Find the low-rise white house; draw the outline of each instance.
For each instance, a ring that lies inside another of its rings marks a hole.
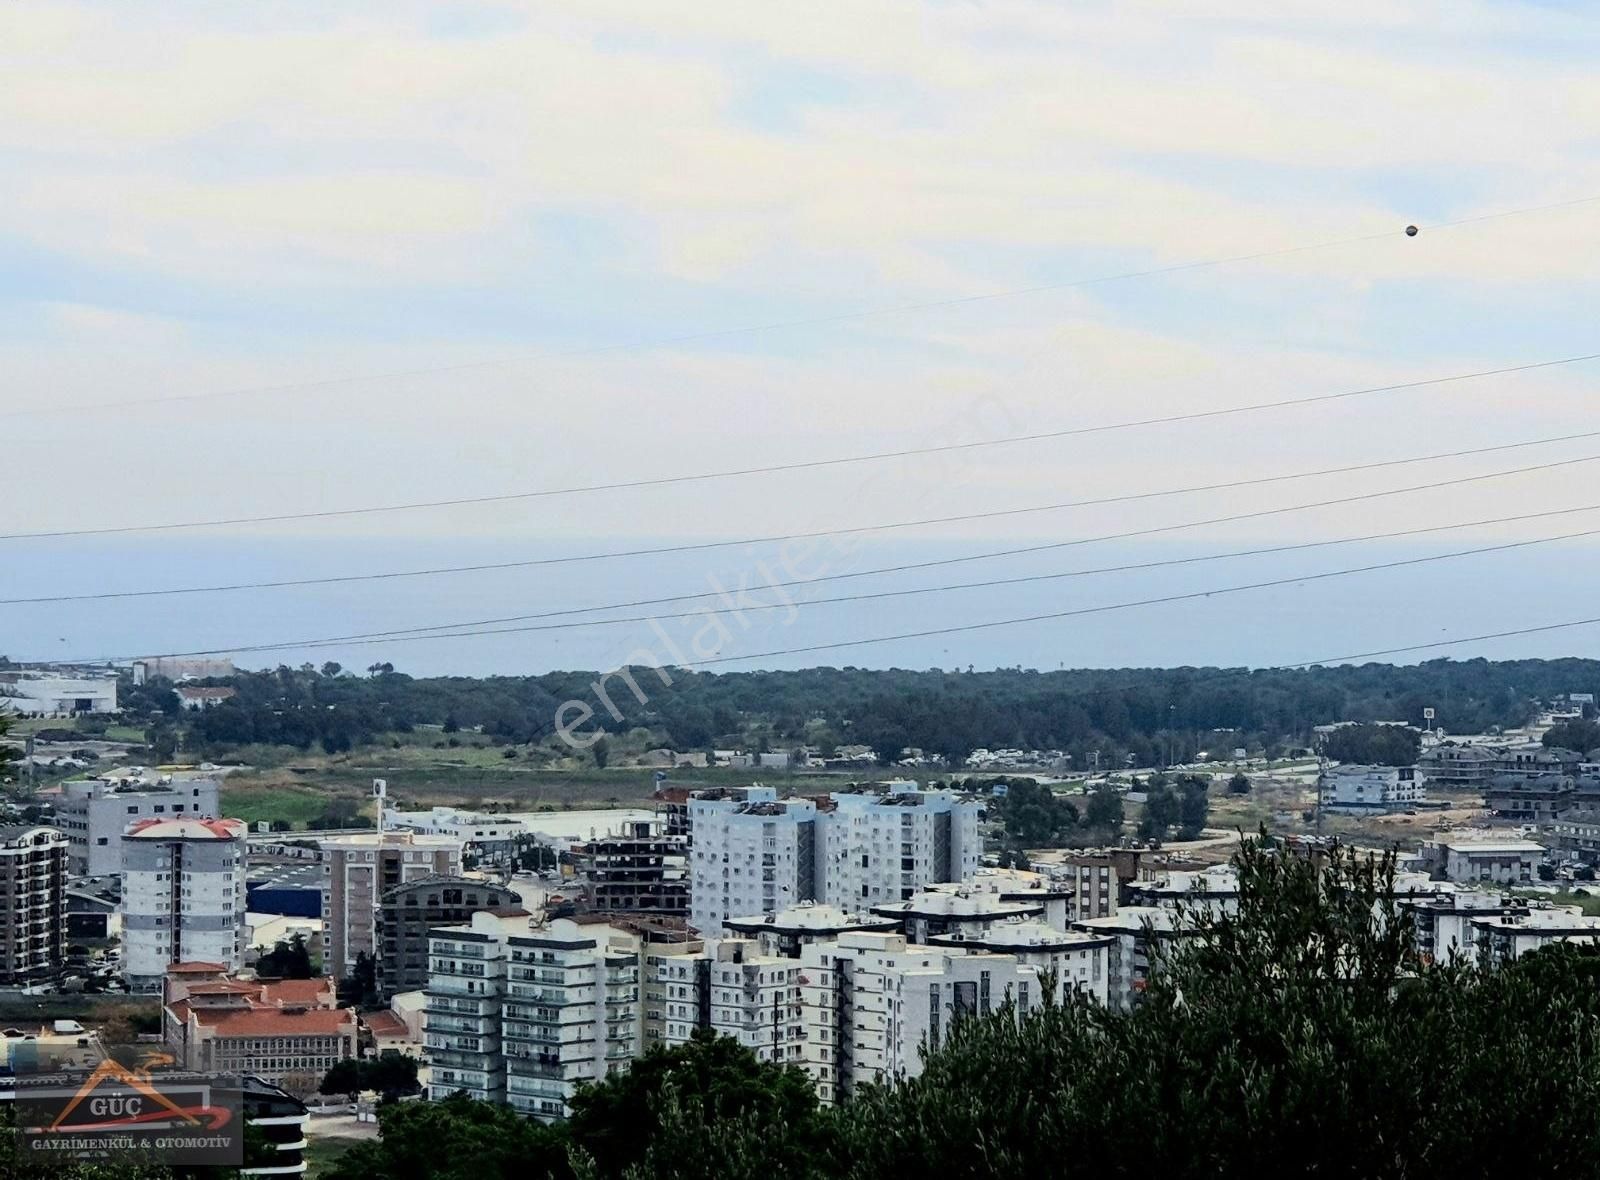
[[[1325,771],[1318,782],[1320,807],[1327,812],[1357,814],[1404,812],[1425,800],[1424,775],[1415,767],[1340,765]]]
[[[1512,884],[1536,881],[1538,867],[1544,862],[1546,853],[1542,845],[1530,839],[1491,839],[1445,836],[1423,844],[1424,860],[1434,872],[1441,872],[1451,882]]]

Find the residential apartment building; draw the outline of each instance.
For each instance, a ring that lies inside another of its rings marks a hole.
[[[1541,823],[1539,831],[1543,842],[1550,852],[1561,858],[1575,859],[1590,864],[1600,862],[1600,810],[1585,808],[1573,808],[1559,813]]]
[[[431,876],[459,876],[461,871],[462,841],[450,836],[424,835],[407,831],[383,831],[324,838],[318,842],[323,870],[323,968],[338,979],[352,975],[359,956],[365,954],[375,961],[381,956],[376,927],[382,895],[402,884]]]
[[[1107,975],[1106,1006],[1119,1010],[1129,1010],[1138,1002],[1163,954],[1176,941],[1190,935],[1178,911],[1168,906],[1121,907],[1114,915],[1075,922],[1072,928],[1096,937],[1109,937],[1114,940],[1106,949]]]
[[[1485,806],[1497,817],[1544,825],[1569,812],[1600,807],[1600,777],[1589,774],[1576,775],[1551,772],[1527,775],[1502,774],[1492,779],[1484,789]]]
[[[693,835],[690,856],[690,925],[705,935],[718,935],[728,918],[776,911],[803,900],[818,899],[818,805],[811,799],[778,799],[776,789],[754,786],[749,788],[700,792],[688,802]]]
[[[907,898],[933,884],[966,880],[978,872],[982,849],[978,828],[979,802],[949,791],[923,791],[911,782],[893,782],[881,791],[835,792],[830,796],[835,807],[821,817],[823,868],[821,899],[837,905],[864,908]]]
[[[486,911],[507,915],[523,914],[520,896],[512,890],[483,880],[454,876],[423,876],[386,890],[380,898],[376,930],[377,943],[376,980],[378,994],[385,1000],[400,992],[423,989],[428,981],[429,935],[433,929],[467,923],[475,912]]]
[[[123,886],[121,903],[123,934],[123,974],[131,990],[158,990],[171,964],[195,961],[213,963],[230,972],[239,970],[246,937],[245,847],[246,825],[237,819],[148,819],[135,823],[122,837]]]
[[[1328,769],[1319,778],[1319,805],[1324,811],[1336,813],[1369,814],[1407,811],[1425,799],[1424,776],[1414,767],[1339,765]]]
[[[66,897],[68,842],[64,834],[52,827],[33,825],[0,827],[0,984],[16,984],[52,973],[65,963],[67,946]]]
[[[801,994],[801,965],[796,959],[764,954],[756,942],[745,938],[709,939],[697,954],[650,957],[649,961],[664,988],[664,1040],[667,1045],[684,1043],[702,1028],[737,1041],[761,1060],[781,1064],[801,1063],[805,1030]]]
[[[1037,900],[1012,900],[1008,896],[967,885],[936,887],[916,894],[909,899],[872,907],[873,915],[894,919],[913,944],[927,944],[934,936],[956,934],[982,934],[999,923],[1043,918],[1045,903]]]
[[[252,1074],[301,1097],[312,1093],[335,1062],[358,1055],[358,1025],[355,1010],[339,1007],[332,978],[272,981],[236,979],[216,964],[193,962],[174,965],[163,979],[163,1040],[180,1068],[233,1075]]]
[[[1543,902],[1525,909],[1475,917],[1470,921],[1471,936],[1483,963],[1497,966],[1555,942],[1572,942],[1600,945],[1600,917],[1585,916],[1577,907],[1552,906]]]
[[[1498,744],[1466,743],[1442,743],[1423,751],[1418,760],[1418,768],[1430,782],[1442,787],[1474,788],[1483,789],[1502,776],[1530,777],[1551,774],[1572,774],[1578,771],[1583,756],[1574,751],[1546,747],[1537,742]]]
[[[1451,882],[1468,883],[1524,884],[1536,881],[1538,868],[1545,860],[1545,848],[1537,842],[1526,839],[1493,839],[1465,836],[1447,836],[1423,843],[1422,856],[1430,871]]]
[[[1397,903],[1398,909],[1411,919],[1416,949],[1425,961],[1442,963],[1475,958],[1479,952],[1478,935],[1471,926],[1475,920],[1524,912],[1528,909],[1526,901],[1506,897],[1498,892],[1459,890],[1442,883],[1438,892],[1401,899]]]
[[[687,802],[690,832],[690,924],[704,935],[719,935],[728,919],[770,913],[812,899],[855,911],[906,899],[930,885],[962,881],[977,873],[982,850],[976,821],[981,804],[950,791],[922,791],[910,783],[890,783],[880,789],[837,792],[825,799],[779,798],[774,788],[756,787],[695,793]]]
[[[520,1111],[549,1121],[566,1117],[577,1086],[625,1068],[641,1052],[640,937],[607,925],[577,923],[563,919],[535,927],[527,917],[503,917],[480,911],[467,925],[437,930],[432,934],[425,1025],[425,1051],[431,1068],[430,1097],[439,1098],[460,1089],[485,1100],[505,1102]]]
[[[848,1097],[862,1084],[918,1075],[923,1067],[922,1046],[937,1049],[952,1023],[970,1014],[986,1014],[1010,998],[1022,1013],[1040,1001],[1038,972],[1007,955],[961,952],[910,944],[903,935],[849,931],[834,942],[809,945],[802,949],[799,978],[803,1009],[802,1064],[826,1104]]]
[[[219,818],[218,780],[204,777],[178,777],[165,782],[142,779],[97,779],[63,782],[54,825],[65,833],[69,842],[69,872],[74,876],[108,876],[122,871],[120,837],[131,824],[145,819],[194,818]]]
[[[620,831],[587,842],[572,849],[583,886],[584,909],[600,913],[645,913],[687,917],[689,905],[688,842],[685,836],[668,834],[663,823],[644,820],[625,823]]]
[[[1055,998],[1061,1001],[1074,994],[1107,1005],[1110,993],[1109,958],[1116,939],[1112,934],[1093,935],[1080,931],[1062,930],[1041,921],[1001,922],[980,933],[957,933],[929,937],[930,945],[944,949],[1007,956],[1035,969],[1043,987],[1047,974],[1055,980]]]
[[[840,907],[816,902],[802,902],[774,913],[727,919],[725,927],[733,936],[754,939],[763,955],[797,959],[805,945],[834,941],[842,934],[855,931],[899,933],[902,925],[898,919],[863,912],[851,913]]]

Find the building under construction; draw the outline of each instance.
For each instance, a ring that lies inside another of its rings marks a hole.
[[[572,849],[583,891],[584,908],[593,913],[649,913],[684,916],[689,909],[688,842],[684,835],[671,834],[660,821],[635,821],[624,824],[620,832],[604,836]]]

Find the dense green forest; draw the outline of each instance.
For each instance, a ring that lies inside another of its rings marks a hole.
[[[1398,666],[1379,664],[1288,670],[1192,668],[1037,671],[1006,669],[985,672],[843,669],[718,673],[670,670],[670,686],[651,668],[632,671],[637,697],[621,674],[612,674],[605,687],[621,719],[614,719],[595,695],[593,672],[555,672],[528,677],[414,678],[383,663],[353,674],[334,664],[241,674],[226,682],[238,690],[235,699],[199,713],[182,713],[168,684],[124,685],[124,705],[148,723],[158,747],[183,732],[183,748],[212,755],[255,742],[339,752],[424,725],[476,730],[505,743],[539,743],[552,737],[560,704],[577,700],[594,711],[578,733],[602,724],[611,733],[647,730],[652,744],[685,752],[727,746],[780,750],[808,743],[825,751],[847,743],[868,746],[888,762],[907,746],[959,760],[978,747],[1061,750],[1085,768],[1094,756],[1108,769],[1130,754],[1139,765],[1192,760],[1200,750],[1272,753],[1309,745],[1313,726],[1337,721],[1390,720],[1421,724],[1423,708],[1435,708],[1436,722],[1459,734],[1524,723],[1542,698],[1600,689],[1600,662],[1576,659],[1493,662],[1479,659]]]

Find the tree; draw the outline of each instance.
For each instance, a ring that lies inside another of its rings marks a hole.
[[[1324,741],[1322,749],[1326,756],[1337,761],[1361,765],[1408,766],[1414,765],[1420,752],[1421,734],[1413,728],[1395,725],[1358,724],[1341,726],[1331,731]]]
[[[1592,720],[1571,720],[1554,725],[1543,734],[1542,742],[1545,747],[1567,749],[1585,753],[1600,748],[1600,722]]]
[[[145,738],[152,761],[158,764],[171,762],[175,759],[178,748],[178,732],[166,723],[158,723],[146,729]]]
[[[367,1091],[376,1091],[386,1100],[417,1093],[420,1089],[417,1059],[388,1049],[374,1058],[342,1058],[332,1066],[319,1085],[319,1092],[326,1094],[355,1094]]]
[[[1251,791],[1252,785],[1250,778],[1242,772],[1236,772],[1228,781],[1228,793],[1235,795],[1242,795],[1247,794]]]
[[[957,1022],[917,1078],[870,1089],[837,1111],[838,1149],[855,1177],[900,1175],[1101,1177],[1146,1174],[1197,1180],[1222,1174],[1357,1177],[1509,1173],[1593,1176],[1597,1138],[1592,1115],[1600,1082],[1600,952],[1559,944],[1501,967],[1427,964],[1415,954],[1410,923],[1394,904],[1394,860],[1339,849],[1325,867],[1297,853],[1251,839],[1239,854],[1240,898],[1238,914],[1189,914],[1183,946],[1160,961],[1141,1000],[1131,1012],[1108,1011],[1078,999]]]
[[[19,759],[19,751],[5,741],[11,724],[10,714],[3,709],[0,709],[0,781],[6,781],[10,779],[13,764]]]
[[[376,1004],[378,997],[376,981],[376,964],[371,955],[364,951],[358,953],[351,975],[341,980],[338,986],[338,997],[342,1002],[368,1009]]]
[[[760,1127],[771,1142],[764,1155],[775,1175],[793,1174],[780,1164],[786,1143],[805,1155],[820,1135],[818,1099],[808,1077],[798,1069],[763,1063],[737,1042],[700,1029],[682,1046],[649,1049],[627,1072],[607,1078],[602,1084],[582,1087],[572,1101],[568,1132],[602,1176],[616,1176],[638,1165],[645,1175],[657,1176],[670,1154],[664,1151],[665,1141],[683,1155],[671,1162],[672,1174],[691,1177],[718,1174],[714,1144],[703,1141],[697,1145],[683,1130],[736,1124]],[[674,1107],[664,1107],[663,1098],[669,1094]],[[680,1132],[662,1137],[665,1129]]]
[[[1164,840],[1170,828],[1180,821],[1181,805],[1178,794],[1164,774],[1152,774],[1146,782],[1144,812],[1138,828],[1140,837],[1147,840]]]
[[[441,729],[446,734],[454,734],[460,731],[460,724],[454,713],[450,713],[445,716]]]
[[[1180,839],[1193,839],[1201,833],[1208,817],[1209,805],[1209,780],[1206,776],[1195,774],[1181,775],[1178,781]]]
[[[262,955],[257,961],[256,972],[263,978],[310,980],[314,975],[311,959],[304,935],[296,931],[288,941],[280,940],[275,943],[273,950]]]
[[[1092,829],[1107,829],[1114,832],[1120,831],[1124,822],[1124,801],[1121,793],[1107,783],[1099,787],[1090,795],[1085,814],[1085,825]]]
[[[609,761],[610,747],[609,739],[602,735],[591,745],[591,752],[597,769],[605,769]]]
[[[996,781],[1005,785],[1005,794],[996,796],[993,806],[1004,822],[1007,834],[1018,845],[1037,848],[1057,846],[1077,824],[1078,813],[1075,805],[1046,786],[1026,777]]]
[[[341,663],[334,661],[328,661],[322,665],[320,671],[322,676],[330,679],[339,676],[343,669]]]
[[[325,1174],[332,1180],[532,1180],[549,1176],[570,1178],[566,1130],[560,1125],[548,1126],[526,1118],[508,1106],[472,1100],[461,1093],[440,1102],[395,1103],[379,1109],[380,1141],[360,1143],[345,1154]]]

